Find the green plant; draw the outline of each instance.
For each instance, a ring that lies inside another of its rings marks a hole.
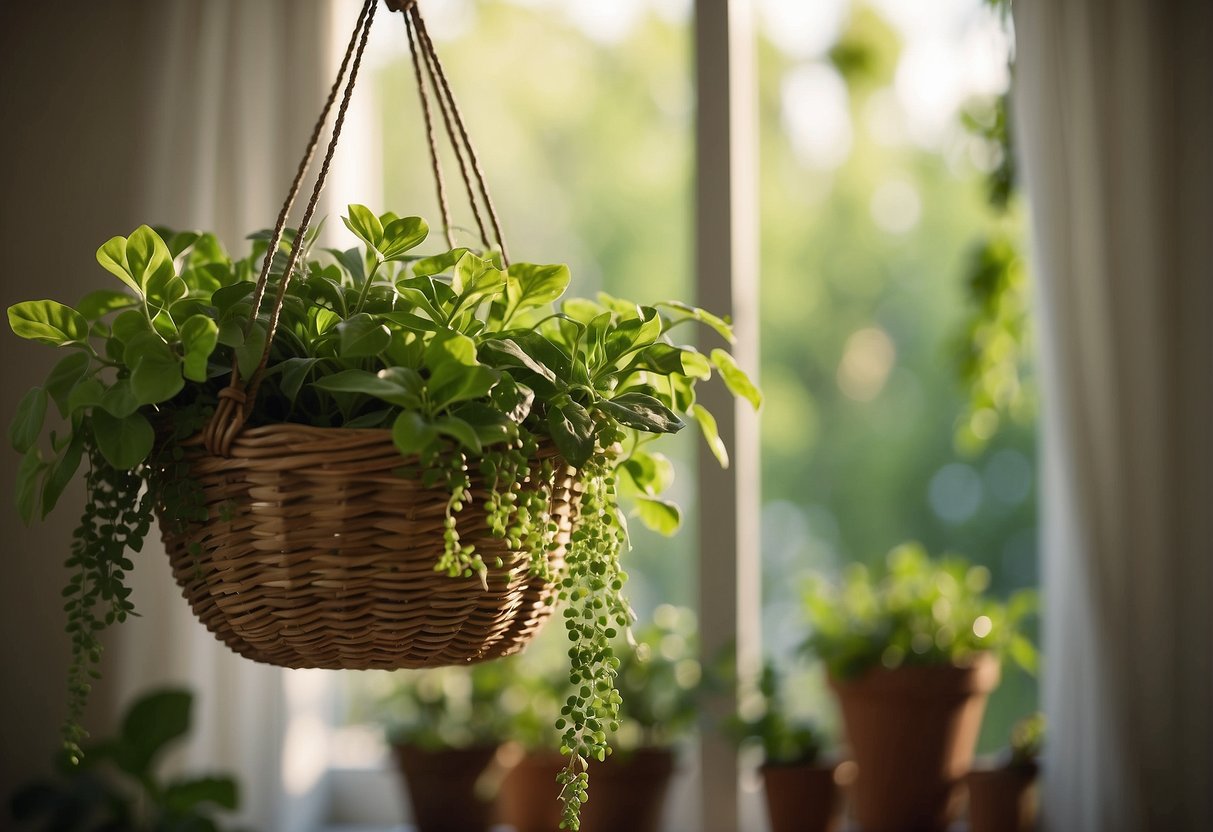
[[[703,673],[698,659],[697,618],[691,609],[661,604],[654,612],[652,623],[635,632],[636,650],[619,650],[621,661],[617,685],[623,698],[619,744],[631,748],[669,746],[693,730],[697,718],[699,695]]]
[[[743,701],[742,714],[732,717],[726,725],[726,732],[738,743],[759,742],[762,747],[767,765],[788,765],[811,764],[819,759],[823,746],[823,740],[817,729],[809,722],[792,718],[787,711],[782,694],[780,677],[773,663],[769,662],[764,664],[759,680],[758,695]]]
[[[395,673],[389,693],[377,703],[376,711],[386,726],[388,738],[394,743],[416,746],[426,750],[434,750],[499,744],[510,734],[510,719],[502,704],[507,690],[518,682],[515,658],[459,667],[438,668],[408,673]]]
[[[566,266],[516,263],[504,269],[500,254],[459,248],[422,258],[411,253],[428,236],[425,221],[351,205],[345,222],[362,246],[316,252],[314,233],[299,242],[289,233],[278,252],[267,252],[269,233],[254,234],[251,255],[232,260],[213,235],[139,228],[128,237],[114,237],[98,250],[97,261],[124,285],[91,293],[73,308],[48,299],[18,303],[7,311],[16,335],[68,350],[46,382],[23,398],[10,430],[12,445],[24,456],[18,476],[18,508],[26,521],[50,511],[84,459],[89,497],[69,562],[73,575],[65,593],[74,651],[66,744],[79,757],[79,716],[100,651],[97,632],[130,614],[126,549],[139,549],[156,505],[166,523],[203,519],[188,479],[155,475],[182,463],[179,442],[204,426],[235,363],[244,379],[254,374],[266,343],[269,312],[251,307],[259,261],[268,261],[271,285],[281,281],[291,245],[302,245],[298,275],[288,284],[263,383],[251,408],[249,423],[295,422],[324,427],[387,428],[402,455],[402,474],[448,491],[443,553],[434,568],[451,576],[484,574],[485,563],[459,536],[458,515],[470,499],[473,472],[492,483],[484,502],[491,533],[531,553],[532,570],[554,580],[565,617],[575,689],[563,707],[562,749],[571,759],[561,779],[566,825],[576,828],[589,759],[606,757],[607,733],[618,726],[617,659],[610,644],[631,623],[619,555],[627,545],[626,517],[619,500],[625,494],[641,521],[667,535],[678,529],[680,510],[660,496],[673,477],[672,465],[648,446],[656,437],[682,429],[684,415],[696,422],[722,465],[728,460],[711,414],[695,401],[695,385],[717,372],[732,392],[759,406],[760,394],[724,348],[705,354],[671,340],[676,327],[699,322],[731,341],[729,322],[677,301],[644,306],[609,296],[562,299],[571,277]],[[548,573],[555,532],[545,490],[521,488],[546,441],[580,472],[580,516],[559,575]],[[63,421],[49,436],[49,454],[39,442],[51,403]]]
[[[816,578],[811,581],[804,596],[811,632],[805,647],[824,661],[830,673],[839,678],[854,677],[877,665],[892,668],[907,664],[962,664],[974,654],[985,651],[1008,655],[1028,672],[1035,672],[1037,651],[1022,630],[1025,619],[1037,609],[1037,593],[1022,589],[1003,603],[985,596],[991,578],[988,570],[951,555],[933,561],[921,546],[907,543],[889,552],[887,576],[876,583],[862,564],[849,567],[838,585]]]
[[[230,776],[214,775],[166,780],[156,773],[167,749],[189,732],[192,696],[188,691],[171,689],[152,692],[140,698],[128,708],[117,736],[89,747],[86,764],[76,765],[62,756],[57,780],[31,783],[14,794],[11,803],[12,816],[26,827],[53,832],[218,832],[225,827],[216,816],[217,811],[238,809],[238,786]]]
[[[1043,713],[1037,712],[1021,719],[1013,726],[1010,739],[1010,766],[1015,767],[1031,767],[1036,765],[1037,759],[1040,755],[1046,738],[1046,722]]]

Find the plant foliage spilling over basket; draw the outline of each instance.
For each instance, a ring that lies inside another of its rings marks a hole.
[[[679,526],[678,508],[660,497],[673,478],[672,465],[648,443],[694,420],[723,465],[728,461],[712,417],[695,399],[695,385],[717,373],[732,392],[759,406],[761,395],[723,347],[703,353],[674,340],[684,323],[699,323],[731,343],[729,322],[677,301],[646,306],[612,297],[565,298],[571,275],[565,265],[510,264],[478,163],[416,5],[402,2],[448,242],[436,252],[418,254],[429,233],[425,221],[350,205],[343,222],[359,243],[351,248],[320,248],[312,222],[375,13],[374,0],[366,0],[344,61],[274,229],[252,235],[249,255],[233,258],[212,234],[143,227],[104,243],[96,259],[118,282],[68,306],[52,300],[22,302],[7,310],[15,334],[66,351],[46,381],[23,398],[9,434],[21,454],[17,506],[26,523],[48,513],[81,469],[89,497],[67,561],[71,576],[64,595],[73,652],[65,743],[78,757],[83,705],[100,655],[99,631],[133,613],[125,578],[154,518],[158,520],[176,578],[197,617],[232,650],[249,658],[287,667],[416,668],[484,661],[518,651],[560,603],[569,639],[571,693],[557,725],[570,764],[560,778],[565,827],[577,828],[590,758],[604,759],[620,710],[612,642],[631,622],[620,558],[628,539],[624,501],[644,523],[668,535]],[[455,246],[436,149],[426,79],[458,159],[483,246]],[[325,123],[336,104],[334,127],[314,190],[296,230],[285,227]],[[48,414],[61,421],[44,432]]]

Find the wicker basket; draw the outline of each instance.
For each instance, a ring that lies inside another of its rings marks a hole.
[[[547,600],[551,588],[529,571],[529,554],[516,551],[489,532],[474,478],[473,499],[458,516],[461,541],[473,544],[489,567],[486,591],[478,577],[452,578],[433,570],[443,548],[443,523],[448,493],[397,473],[403,461],[387,430],[324,429],[282,423],[242,430],[227,457],[207,454],[200,441],[185,444],[187,465],[175,466],[200,486],[209,519],[184,527],[161,518],[162,533],[176,579],[196,615],[227,647],[253,660],[291,668],[376,669],[422,668],[482,661],[516,653],[533,637],[551,613]],[[579,488],[572,469],[559,465],[552,488],[551,513],[559,528],[553,562],[561,559],[576,515]]]

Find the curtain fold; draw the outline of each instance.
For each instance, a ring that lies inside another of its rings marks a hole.
[[[1043,464],[1045,708],[1049,723],[1044,792],[1046,828],[1067,831],[1213,830],[1213,375],[1213,4],[1136,0],[1017,0],[1017,134],[1032,212],[1043,369]]]

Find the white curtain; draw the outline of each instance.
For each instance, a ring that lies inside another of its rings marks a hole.
[[[174,0],[151,5],[142,23],[145,77],[150,81],[141,129],[146,149],[138,181],[137,207],[146,220],[171,227],[214,230],[235,257],[246,252],[248,232],[272,226],[336,69],[332,23],[352,30],[356,13],[338,18],[329,0],[259,0],[209,0],[203,3]],[[145,551],[134,573],[133,600],[142,617],[118,629],[114,637],[116,702],[123,703],[154,684],[183,683],[195,692],[195,731],[179,765],[192,771],[225,770],[237,774],[242,788],[242,821],[263,832],[312,828],[324,811],[324,733],[304,710],[324,708],[325,678],[299,676],[245,660],[228,651],[193,618],[176,587],[158,541]]]
[[[1044,375],[1044,467],[1045,707],[1049,721],[1044,791],[1046,828],[1068,832],[1208,831],[1213,825],[1213,384],[1213,3],[1162,0],[1016,0],[1018,138],[1032,213]]]

